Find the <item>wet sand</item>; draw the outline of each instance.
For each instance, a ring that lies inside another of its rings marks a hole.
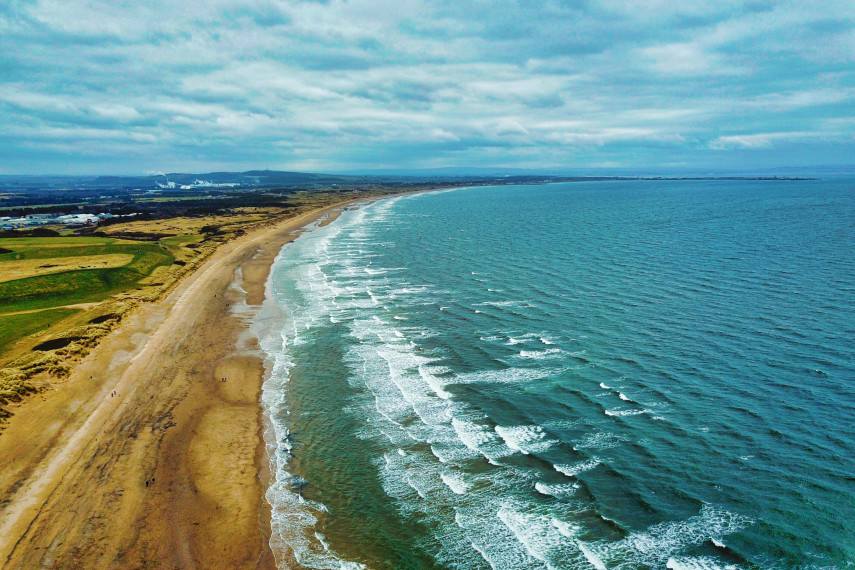
[[[268,544],[269,508],[263,497],[268,474],[259,401],[264,367],[250,340],[248,350],[237,349],[237,342],[249,324],[231,309],[245,298],[232,284],[239,279],[248,305],[261,305],[270,265],[283,244],[294,238],[296,230],[342,205],[317,210],[227,243],[160,303],[145,306],[129,317],[76,367],[71,377],[18,406],[0,438],[0,567],[12,568],[275,568]]]

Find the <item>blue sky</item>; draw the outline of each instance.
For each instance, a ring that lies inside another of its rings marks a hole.
[[[188,172],[261,168],[313,171],[460,166],[546,168],[758,169],[821,164],[855,164],[855,0],[790,2],[641,0],[489,2],[475,0],[315,1],[241,0],[115,2],[111,0],[4,0],[0,7],[0,174]]]

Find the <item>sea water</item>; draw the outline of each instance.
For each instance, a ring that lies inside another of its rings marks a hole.
[[[256,323],[271,366],[262,397],[270,425],[267,436],[274,479],[266,495],[273,508],[271,542],[281,567],[330,568],[584,569],[851,568],[855,561],[855,182],[839,181],[613,181],[471,188],[385,199],[346,211],[331,225],[312,228],[280,252],[268,284],[269,298]]]

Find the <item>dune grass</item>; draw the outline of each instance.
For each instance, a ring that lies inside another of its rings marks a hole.
[[[8,281],[73,270],[119,267],[127,265],[133,260],[133,255],[112,253],[103,255],[56,257],[52,258],[12,260],[4,261],[2,265],[2,272],[0,272],[0,282]]]
[[[161,243],[169,247],[176,247],[190,243],[197,243],[203,239],[203,236],[196,234],[188,234],[184,235],[178,235],[164,238],[160,240]]]
[[[6,350],[8,346],[19,339],[45,330],[54,324],[80,311],[79,309],[59,308],[29,313],[9,315],[0,315],[0,352]]]

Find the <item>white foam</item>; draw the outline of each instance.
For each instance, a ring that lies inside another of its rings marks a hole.
[[[486,426],[465,419],[454,417],[451,421],[453,427],[460,441],[469,448],[481,454],[493,463],[495,463],[500,459],[509,455],[510,451],[503,443],[501,439],[493,430]]]
[[[578,542],[577,545],[587,561],[597,570],[607,570],[606,566],[599,556],[596,555],[591,548],[582,542]]]
[[[541,494],[558,498],[565,498],[574,495],[579,486],[577,483],[563,484],[550,484],[539,482],[535,482],[535,489]]]
[[[448,462],[448,459],[443,456],[434,446],[430,446],[430,449],[432,453],[440,462],[444,463]]]
[[[498,517],[515,534],[517,538],[523,545],[530,556],[543,562],[547,562],[544,550],[548,549],[549,545],[543,546],[538,543],[544,538],[532,528],[531,519],[523,514],[516,512],[510,508],[503,506],[498,513]]]
[[[715,537],[719,539],[723,536],[740,530],[751,524],[751,520],[707,504],[702,507],[699,515],[680,521],[667,522],[652,526],[643,532],[634,532],[622,540],[608,546],[610,553],[622,556],[633,554],[634,558],[645,564],[654,565],[661,565],[672,559],[678,562],[677,556],[688,548],[699,545]]]
[[[467,481],[461,474],[455,473],[446,473],[444,472],[440,474],[440,478],[451,491],[458,495],[465,495],[473,486],[473,484]]]
[[[281,300],[270,280],[266,289],[268,302],[262,307],[260,314],[269,315],[282,325],[274,329],[257,331],[260,345],[272,363],[262,389],[262,402],[268,422],[265,436],[273,479],[265,494],[271,506],[271,546],[276,554],[290,549],[301,565],[320,569],[363,568],[362,565],[346,561],[331,551],[323,536],[315,530],[320,515],[328,511],[323,504],[307,500],[294,490],[291,484],[293,477],[287,469],[293,444],[288,426],[273,418],[288,417],[290,410],[286,409],[284,394],[294,364],[289,353],[290,348],[303,342],[296,331],[308,328],[310,322],[327,322],[331,315],[326,311],[289,306],[286,313],[276,303]],[[289,270],[309,274],[305,282],[295,278],[310,289],[322,288],[324,274],[308,261],[289,267]],[[330,229],[322,229],[312,235],[313,243],[302,239],[297,251],[309,249],[330,234]],[[283,271],[282,264],[273,267],[276,272]],[[283,250],[277,260],[288,254],[290,250]],[[263,327],[264,320],[256,322]]]
[[[586,562],[592,566],[597,570],[607,570],[607,567],[600,556],[593,550],[591,546],[577,539],[576,538],[582,529],[577,525],[572,525],[566,522],[553,518],[552,523],[564,537],[570,538],[582,554]]]
[[[561,349],[555,348],[544,350],[543,351],[529,350],[524,350],[520,351],[519,356],[522,358],[541,359],[553,356],[564,353]]]
[[[455,515],[455,523],[470,539],[470,546],[478,551],[491,567],[497,570],[543,570],[542,562],[532,558],[510,529],[505,524],[495,524],[492,516],[488,516],[486,512],[475,515],[457,511]],[[457,568],[468,568],[468,566],[457,564]]]
[[[574,525],[556,518],[552,518],[551,523],[564,537],[571,538],[575,537],[581,529],[578,525]]]
[[[496,370],[492,370],[461,374],[445,379],[447,384],[501,383],[506,384],[520,384],[538,380],[547,377],[555,375],[564,370],[563,368],[551,368],[539,367],[535,368],[519,367]]]
[[[503,307],[507,307],[520,306],[526,303],[523,301],[508,300],[504,301],[487,301],[475,304],[475,305],[484,306]]]
[[[583,439],[574,444],[574,449],[578,450],[589,449],[603,450],[617,447],[621,442],[625,441],[625,437],[621,436],[617,436],[608,432],[599,432],[586,435]]]
[[[670,570],[736,570],[739,568],[735,565],[722,565],[717,561],[708,557],[675,557],[667,559],[666,568]]]
[[[557,464],[553,465],[554,469],[563,474],[569,477],[574,477],[599,465],[602,462],[597,458],[593,458],[586,461],[582,461],[571,465],[569,464]]]
[[[480,340],[487,342],[495,342],[499,341],[503,339],[503,337],[497,336],[486,335],[484,336],[479,336]]]
[[[329,551],[330,550],[328,542],[325,539],[324,535],[318,532],[315,532],[314,535],[318,540],[325,550]]]
[[[420,487],[415,484],[411,478],[407,477],[406,480],[408,485],[414,490],[415,490],[419,497],[423,499],[427,499],[427,495],[422,491]]]
[[[544,563],[548,569],[558,568],[577,567],[578,563],[582,562],[579,551],[573,548],[572,542],[566,540],[565,532],[570,529],[569,524],[562,529],[560,523],[556,524],[556,518],[533,512],[522,511],[523,506],[506,503],[500,507],[497,514],[499,519],[509,528],[531,557]]]
[[[445,387],[441,379],[431,373],[431,367],[427,366],[424,364],[420,364],[417,368],[422,379],[439,398],[446,400],[451,398],[452,394],[444,389]]]
[[[613,409],[611,410],[605,410],[605,415],[618,417],[631,416],[646,414],[652,413],[652,410],[644,409],[638,410],[640,409]]]
[[[496,426],[495,430],[502,438],[510,449],[526,454],[533,453],[543,453],[553,446],[558,444],[558,440],[549,438],[541,426]]]

